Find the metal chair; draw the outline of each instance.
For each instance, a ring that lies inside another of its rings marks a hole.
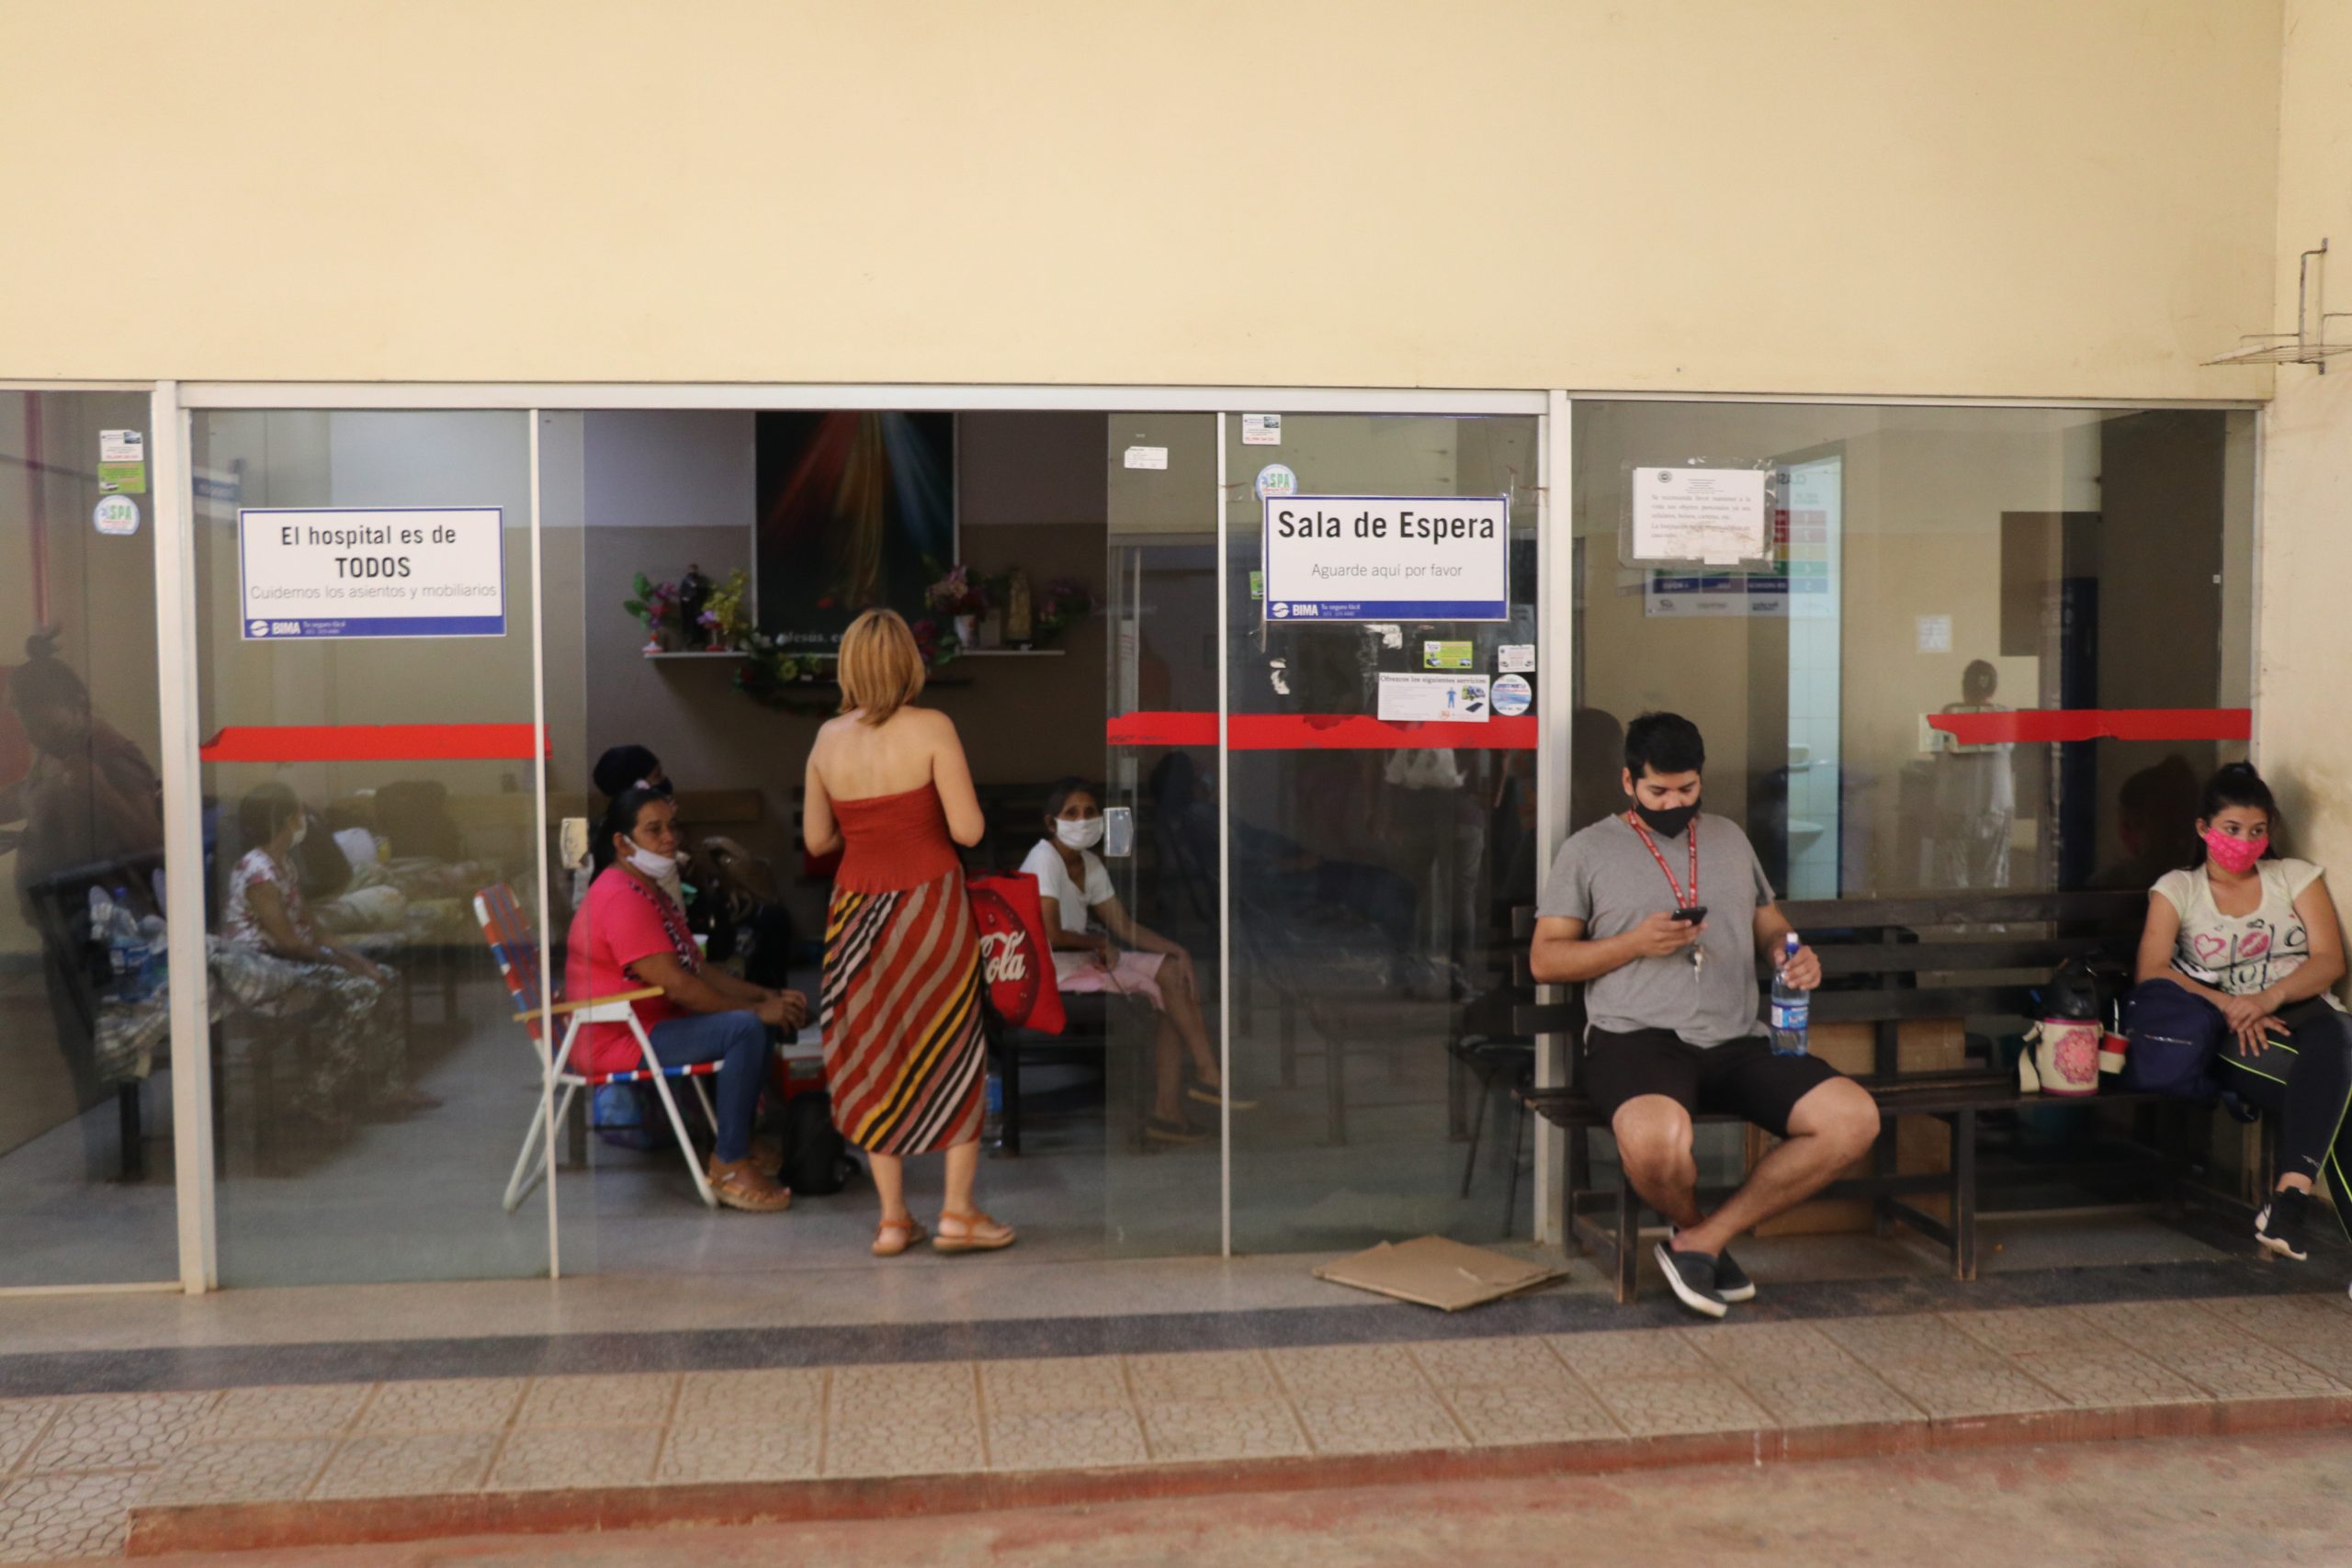
[[[690,1079],[707,1120],[717,1125],[707,1089],[699,1080],[718,1071],[718,1062],[663,1066],[636,1014],[635,1002],[662,995],[660,987],[645,987],[614,995],[540,1006],[541,973],[537,945],[509,885],[500,884],[476,893],[474,908],[502,976],[517,1004],[516,1021],[524,1024],[540,1070],[563,1089],[553,1111],[556,1122],[563,1122],[579,1091],[611,1084],[650,1082],[661,1101],[700,1198],[706,1206],[716,1210],[718,1201],[693,1146],[667,1080]],[[568,1070],[569,1059],[583,1023],[625,1023],[641,1050],[640,1067],[622,1071],[585,1074]],[[503,1196],[503,1207],[511,1213],[539,1179],[546,1167],[547,1097],[540,1097]],[[558,1017],[569,1017],[560,1045],[551,1061],[547,1055],[545,1023]]]

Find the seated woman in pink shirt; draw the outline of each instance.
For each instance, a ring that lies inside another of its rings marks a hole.
[[[707,1169],[715,1197],[726,1206],[752,1213],[788,1208],[792,1195],[754,1162],[751,1147],[754,1120],[770,1054],[769,1026],[797,1030],[807,1017],[807,998],[797,991],[766,989],[705,964],[683,911],[662,887],[681,847],[670,796],[644,787],[631,787],[613,802],[599,858],[610,862],[594,881],[570,929],[567,949],[566,996],[578,1001],[658,986],[663,994],[632,1004],[662,1066],[716,1061],[716,1144]],[[641,1052],[626,1022],[584,1024],[570,1065],[588,1074],[633,1070],[640,1065]]]

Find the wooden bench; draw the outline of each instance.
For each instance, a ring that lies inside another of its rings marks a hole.
[[[1948,1248],[1954,1279],[1974,1280],[1978,1267],[1979,1121],[1988,1113],[2037,1107],[2153,1103],[2161,1145],[2140,1163],[2154,1176],[2167,1210],[2184,1200],[2190,1118],[2203,1109],[2184,1101],[2113,1091],[2085,1100],[2023,1095],[1990,1042],[1971,1041],[1969,1064],[1960,1070],[1906,1074],[1899,1069],[1900,1030],[1905,1021],[1996,1016],[2023,1021],[2037,1015],[2033,993],[2066,958],[2091,954],[2128,964],[2146,907],[2143,892],[2048,894],[1960,894],[1906,898],[1790,903],[1782,910],[1822,958],[1825,986],[1812,998],[1811,1023],[1862,1022],[1874,1028],[1874,1061],[1856,1080],[1871,1092],[1885,1120],[1870,1175],[1834,1182],[1820,1196],[1869,1200],[1882,1228],[1901,1223]],[[1523,999],[1515,1011],[1516,1028],[1528,1036],[1559,1032],[1570,1040],[1568,1085],[1523,1092],[1526,1105],[1568,1133],[1566,1215],[1568,1246],[1606,1258],[1621,1303],[1634,1299],[1639,1260],[1642,1204],[1621,1169],[1612,1194],[1597,1190],[1591,1174],[1590,1137],[1608,1123],[1581,1089],[1584,1021],[1580,994],[1560,1002],[1537,1002],[1525,954],[1516,967]],[[1904,1116],[1933,1116],[1948,1128],[1949,1169],[1903,1174],[1896,1169],[1895,1120]],[[1911,1200],[1939,1192],[1949,1201],[1949,1217],[1931,1215]],[[1523,942],[1532,937],[1534,911],[1515,910],[1514,932]],[[1736,1116],[1717,1113],[1697,1117],[1702,1123],[1738,1122]],[[1702,1203],[1719,1202],[1730,1188],[1702,1190]]]

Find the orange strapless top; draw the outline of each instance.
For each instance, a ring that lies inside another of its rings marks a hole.
[[[835,880],[836,889],[865,893],[901,891],[922,886],[960,867],[960,858],[949,834],[943,807],[934,787],[928,784],[914,790],[886,795],[834,800],[831,805],[845,843]]]

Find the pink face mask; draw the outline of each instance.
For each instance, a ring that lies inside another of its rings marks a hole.
[[[2233,838],[2217,829],[2209,829],[2202,837],[2210,857],[2220,869],[2233,875],[2241,875],[2252,870],[2266,852],[2268,844],[2267,834],[2251,839]]]

